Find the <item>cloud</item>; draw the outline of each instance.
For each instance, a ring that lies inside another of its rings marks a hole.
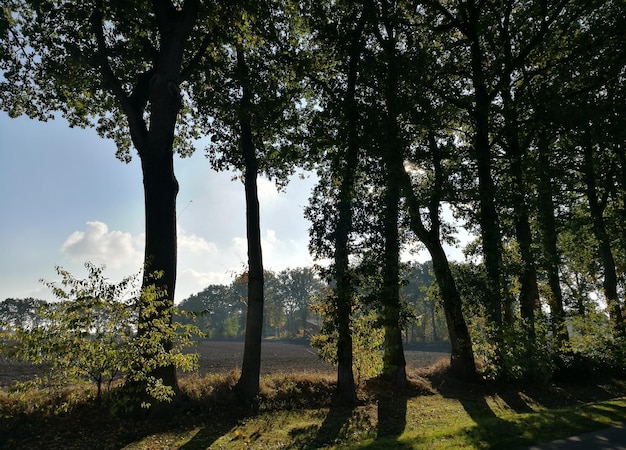
[[[188,232],[179,226],[178,231],[178,264],[177,284],[175,300],[179,302],[211,284],[227,284],[231,282],[235,274],[245,270],[247,259],[247,241],[245,237],[232,237],[230,246],[208,241],[204,237]],[[98,265],[107,265],[107,275],[115,279],[130,275],[138,272],[143,262],[144,241],[145,237],[143,233],[134,235],[128,232],[112,230],[102,221],[87,222],[84,230],[71,233],[64,242],[61,249],[62,253],[74,263],[92,262]],[[297,267],[311,262],[306,245],[291,239],[280,239],[280,233],[272,229],[262,231],[262,242],[265,267],[270,270],[281,270],[287,267]]]
[[[201,291],[208,286],[216,284],[228,284],[232,282],[233,278],[233,274],[242,271],[234,268],[229,271],[201,271],[190,268],[179,270],[177,278],[176,301],[178,303],[192,295]]]
[[[295,240],[281,240],[277,235],[275,230],[269,229],[262,232],[262,248],[264,264],[265,268],[272,270],[281,270],[288,267],[296,267],[304,265],[309,265],[313,263],[312,257],[308,254],[308,248],[306,244]],[[246,238],[236,237],[233,240],[232,250],[243,258],[247,258],[247,242]]]
[[[214,243],[206,241],[205,239],[194,234],[187,234],[180,226],[178,229],[178,248],[179,252],[187,252],[191,254],[217,254],[218,250],[216,245]]]
[[[271,181],[261,177],[257,177],[257,190],[258,196],[260,201],[265,202],[275,202],[281,198],[275,184]]]
[[[90,261],[96,264],[104,264],[108,267],[115,269],[132,267],[131,271],[136,271],[138,267],[141,267],[144,248],[143,235],[134,236],[130,233],[119,231],[110,231],[105,223],[97,221],[86,222],[86,231],[75,231],[66,239],[61,248],[61,252],[72,260],[81,262]]]

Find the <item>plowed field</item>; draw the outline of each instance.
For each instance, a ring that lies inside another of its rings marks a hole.
[[[333,366],[320,360],[316,353],[316,349],[312,348],[304,341],[263,341],[261,369],[263,374],[282,372],[327,372],[332,374],[335,370]],[[243,357],[243,342],[203,341],[198,343],[200,373],[224,373],[240,368]],[[445,346],[409,346],[405,349],[405,353],[408,369],[413,369],[427,367],[442,359],[449,359],[449,352]],[[0,387],[9,386],[14,380],[26,380],[33,377],[37,374],[38,368],[28,364],[11,362],[0,358]]]

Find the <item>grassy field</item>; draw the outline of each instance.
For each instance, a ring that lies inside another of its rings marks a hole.
[[[331,405],[332,375],[278,374],[264,376],[260,400],[254,409],[239,407],[231,389],[237,377],[236,373],[206,376],[191,376],[182,380],[183,397],[163,418],[111,415],[113,392],[101,402],[93,402],[91,389],[77,387],[60,391],[0,391],[0,448],[93,449],[332,449],[496,449],[503,448],[512,449],[598,429],[626,421],[626,384],[613,380],[595,383],[530,386],[459,382],[447,376],[445,364],[437,367],[411,373],[409,388],[398,390],[375,379],[360,388],[361,403],[353,408],[338,408]]]

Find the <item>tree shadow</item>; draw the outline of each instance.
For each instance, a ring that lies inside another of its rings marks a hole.
[[[293,443],[296,448],[302,448],[308,450],[312,450],[328,446],[336,443],[346,436],[349,427],[355,412],[355,406],[347,406],[333,405],[330,408],[322,424],[318,429],[314,426],[301,429],[294,430],[290,433],[293,439]]]
[[[404,389],[397,391],[392,391],[379,397],[377,406],[378,414],[377,437],[371,446],[379,446],[383,444],[388,447],[392,442],[395,449],[410,448],[397,441],[405,430],[407,421],[406,417],[407,411],[407,405],[409,398],[413,396],[411,392]]]
[[[411,379],[405,387],[398,387],[390,383],[378,380],[380,381],[375,381],[376,385],[374,389],[376,393],[377,415],[376,437],[370,444],[362,448],[371,449],[408,449],[413,448],[411,443],[404,443],[400,439],[405,431],[407,424],[407,412],[409,400],[416,397],[426,395],[432,395],[432,390],[421,383]]]
[[[210,448],[217,440],[226,434],[231,430],[247,416],[240,408],[240,414],[228,414],[227,417],[222,416],[220,420],[210,421],[205,421],[200,425],[200,429],[189,441],[177,448],[187,450],[202,450]]]
[[[487,401],[489,397],[493,397],[496,402],[500,400],[505,403],[504,407],[508,407],[519,413],[532,412],[532,409],[525,399],[511,390],[495,391],[491,387],[480,381],[463,381],[456,379],[451,375],[447,375],[441,385],[434,388],[444,397],[458,401],[476,425],[466,432],[466,438],[471,445],[483,445],[487,442],[490,448],[506,448],[509,441],[519,443],[520,438],[525,443],[532,444],[532,440],[524,439],[524,429],[519,424],[505,420],[497,415]],[[502,436],[506,436],[503,441]]]

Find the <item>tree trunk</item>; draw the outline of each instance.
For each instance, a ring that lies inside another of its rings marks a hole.
[[[176,120],[182,104],[179,88],[184,50],[190,34],[197,19],[199,2],[195,0],[185,1],[183,9],[176,9],[169,1],[153,1],[153,9],[158,29],[159,47],[153,67],[138,74],[132,92],[129,96],[110,65],[108,44],[105,37],[105,25],[101,9],[96,5],[90,18],[91,26],[97,46],[94,62],[98,66],[105,85],[116,99],[128,122],[131,139],[140,157],[143,177],[146,225],[144,267],[142,291],[151,286],[157,287],[158,299],[164,303],[154,315],[144,319],[140,313],[139,332],[149,331],[152,319],[160,318],[174,304],[177,250],[176,225],[176,200],[178,185],[173,168],[173,146]],[[153,371],[151,375],[162,380],[164,384],[178,390],[175,365],[171,364]],[[166,341],[161,343],[165,351],[172,349],[172,342]],[[145,119],[148,104],[149,104],[149,127]],[[151,354],[142,356],[150,358],[157,357]]]
[[[395,31],[389,17],[384,17],[383,21],[386,31],[386,38],[379,34],[378,39],[382,46],[386,57],[385,102],[386,109],[385,124],[386,142],[383,149],[383,163],[385,171],[385,186],[383,220],[383,238],[384,242],[382,276],[382,319],[385,332],[383,362],[383,372],[395,385],[404,386],[407,381],[405,360],[400,322],[400,313],[401,309],[399,288],[400,276],[400,264],[399,207],[401,195],[400,180],[396,174],[403,169],[404,151],[400,138],[399,119],[399,102],[398,95],[399,87]],[[383,7],[384,14],[388,13],[388,5],[384,2]]]
[[[560,348],[570,340],[565,320],[565,313],[559,273],[560,258],[557,245],[558,237],[554,210],[553,191],[551,177],[552,172],[546,130],[542,129],[539,137],[537,182],[538,186],[538,214],[539,224],[542,236],[542,245],[544,253],[544,264],[548,279],[548,283],[551,295],[548,301],[551,313],[551,328]]]
[[[155,300],[159,302],[165,301],[158,309],[155,317],[150,319],[156,319],[174,304],[177,258],[176,209],[176,198],[178,191],[178,184],[173,172],[173,157],[171,146],[161,145],[161,148],[152,148],[145,156],[141,158],[144,182],[145,214],[145,243],[144,270],[142,286],[142,290],[154,285],[157,290],[158,296]],[[177,379],[175,366],[171,364],[164,367],[157,368],[151,375],[157,378],[161,378],[164,384],[177,390]],[[172,350],[172,342],[167,341],[162,343],[164,351]],[[152,331],[149,323],[146,332]],[[154,275],[162,272],[161,276]]]
[[[406,363],[403,350],[402,333],[400,325],[400,310],[399,281],[400,277],[399,264],[399,253],[400,249],[398,224],[400,193],[399,181],[390,166],[399,163],[393,159],[398,157],[392,153],[398,152],[394,147],[386,150],[385,165],[387,166],[383,229],[384,247],[382,275],[383,279],[382,302],[382,316],[385,334],[384,342],[383,373],[392,380],[395,384],[402,385],[406,384]]]
[[[395,175],[400,181],[406,202],[406,206],[410,219],[411,230],[427,248],[433,261],[433,269],[443,301],[444,312],[451,346],[451,369],[458,377],[471,379],[476,377],[476,370],[472,344],[468,328],[462,312],[462,301],[440,239],[440,220],[438,215],[443,178],[441,170],[440,156],[436,141],[431,134],[430,144],[435,174],[435,185],[431,196],[429,208],[431,229],[427,230],[423,223],[420,212],[420,204],[413,189],[409,175],[404,167],[399,167],[399,172]]]
[[[480,20],[480,6],[471,1],[468,5],[469,19],[467,26],[467,33],[470,43],[471,65],[471,75],[474,92],[474,109],[470,112],[472,116],[474,125],[473,150],[477,166],[479,206],[479,220],[484,260],[487,276],[487,315],[490,338],[496,348],[495,359],[493,363],[497,368],[501,368],[502,364],[503,340],[503,312],[501,271],[502,257],[502,247],[499,220],[495,203],[496,191],[492,173],[492,162],[491,147],[489,139],[489,120],[491,101],[485,77],[483,56],[478,28]],[[510,307],[505,310],[510,312]]]
[[[626,328],[623,319],[622,308],[620,304],[617,287],[617,276],[614,258],[612,252],[608,233],[603,218],[604,205],[601,205],[597,197],[596,172],[594,166],[592,142],[587,129],[587,141],[584,146],[584,179],[586,186],[586,192],[588,200],[593,232],[598,242],[598,251],[604,274],[603,287],[608,309],[610,321],[615,334],[620,337],[626,336]]]
[[[475,363],[470,334],[462,313],[462,302],[444,250],[439,240],[428,240],[427,246],[433,262],[433,268],[444,305],[444,310],[451,347],[451,355],[450,364],[452,372],[461,379],[474,379],[476,375]]]
[[[264,293],[264,286],[260,221],[260,211],[257,186],[258,166],[252,132],[250,115],[251,97],[247,67],[242,47],[237,47],[237,67],[241,78],[242,96],[239,107],[239,117],[241,136],[240,140],[245,164],[244,180],[246,205],[246,219],[248,262],[248,299],[244,351],[241,375],[235,387],[243,402],[247,404],[252,403],[258,394],[260,382],[261,348],[263,321]]]
[[[536,339],[535,322],[535,312],[539,305],[539,296],[535,263],[536,259],[532,250],[532,234],[530,226],[528,208],[525,196],[527,188],[524,178],[524,153],[520,145],[516,112],[508,83],[501,91],[504,105],[504,125],[507,144],[506,151],[510,164],[512,204],[516,237],[520,250],[522,265],[519,276],[521,285],[519,297],[522,325],[526,335],[526,349],[528,354],[532,356]]]
[[[346,114],[345,137],[347,145],[345,161],[337,160],[337,165],[341,178],[338,199],[335,238],[334,266],[336,281],[336,291],[333,297],[336,314],[336,325],[338,334],[337,343],[337,386],[333,400],[336,404],[353,405],[357,402],[356,388],[353,370],[353,344],[351,326],[352,309],[354,292],[349,265],[349,237],[353,227],[352,201],[354,194],[354,184],[358,163],[359,146],[358,125],[359,113],[356,101],[356,90],[358,75],[359,62],[362,50],[361,37],[365,23],[365,17],[361,12],[354,30],[348,51],[348,66],[346,95],[344,101]]]

